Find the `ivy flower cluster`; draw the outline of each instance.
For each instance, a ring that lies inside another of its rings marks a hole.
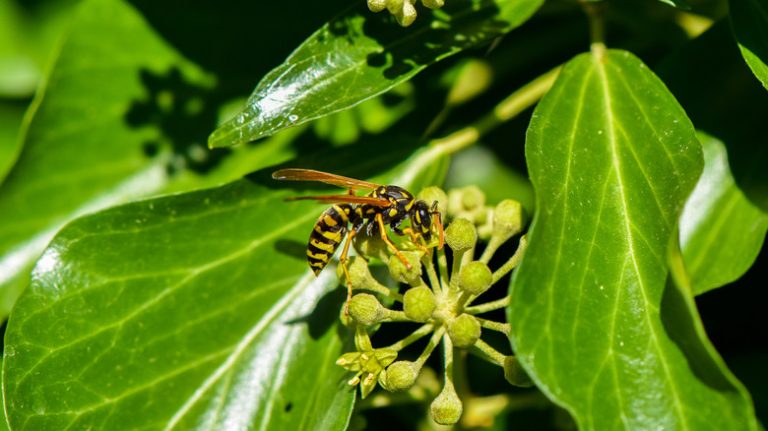
[[[396,281],[409,286],[402,295],[396,288],[388,288],[371,274],[367,260],[359,256],[352,257],[348,266],[349,278],[354,294],[348,305],[348,314],[342,313],[341,318],[345,325],[353,327],[356,351],[343,354],[336,363],[355,374],[348,382],[352,386],[359,385],[363,399],[378,385],[391,392],[406,391],[414,385],[427,360],[438,346],[442,343],[444,376],[442,390],[430,405],[430,415],[439,424],[455,424],[462,415],[463,406],[454,384],[454,355],[456,349],[467,349],[490,362],[503,368],[506,380],[516,386],[530,386],[531,382],[514,357],[499,352],[481,338],[484,330],[497,331],[509,335],[509,324],[478,317],[483,313],[504,308],[510,301],[510,296],[484,303],[478,301],[489,288],[507,274],[519,263],[527,244],[524,236],[520,237],[518,249],[507,261],[495,270],[489,269],[489,262],[500,246],[522,231],[525,222],[522,207],[518,201],[506,200],[493,207],[485,205],[485,195],[476,187],[453,190],[447,195],[439,188],[431,187],[422,191],[418,197],[428,202],[436,200],[442,204],[440,211],[448,216],[445,241],[452,254],[450,269],[445,249],[437,249],[434,239],[427,247],[407,242],[400,244],[410,268],[397,258],[393,258],[381,239],[362,237],[355,247],[365,256],[378,258],[386,262],[391,276]],[[384,325],[398,322],[413,322],[421,325],[409,335],[389,346],[374,347],[370,336]],[[429,340],[416,360],[397,360],[401,350],[426,336]],[[487,242],[480,257],[475,258],[478,239]],[[389,308],[381,303],[392,304]]]
[[[380,12],[386,9],[394,16],[399,24],[404,27],[410,26],[416,20],[417,14],[415,5],[418,0],[367,0],[368,9],[375,13]],[[421,4],[430,9],[440,9],[444,4],[444,0],[421,0]]]

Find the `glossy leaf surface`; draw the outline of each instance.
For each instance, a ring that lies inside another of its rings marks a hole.
[[[692,126],[685,113],[654,74],[633,55],[620,51],[608,51],[604,55],[584,54],[569,62],[553,88],[537,107],[528,132],[526,151],[530,175],[537,194],[537,211],[529,235],[529,247],[511,285],[513,300],[509,310],[513,345],[521,361],[542,390],[569,411],[583,430],[626,429],[757,429],[751,401],[706,339],[688,291],[672,283],[666,266],[669,246],[676,243],[676,224],[687,197],[695,185],[702,166],[701,150]]]
[[[25,135],[23,152],[0,192],[0,316],[6,316],[19,292],[28,283],[30,267],[53,236],[62,225],[82,214],[141,197],[172,191],[176,192],[222,184],[264,166],[285,160],[295,155],[295,149],[287,148],[291,141],[286,135],[256,147],[244,147],[235,151],[208,151],[203,142],[217,123],[220,109],[232,98],[246,94],[252,84],[243,85],[242,74],[263,73],[305,36],[286,36],[283,40],[259,47],[258,57],[233,63],[231,52],[219,46],[230,46],[233,39],[246,44],[263,38],[266,33],[273,32],[284,15],[294,12],[292,7],[278,2],[267,5],[195,4],[181,10],[164,2],[87,0],[82,2],[55,63],[51,66],[45,87],[37,96],[35,113],[23,131]],[[300,33],[303,27],[307,33],[326,20],[316,13],[329,5],[306,6],[306,13],[313,15],[294,29]],[[245,18],[251,25],[254,8],[277,20],[243,34]],[[220,22],[230,22],[228,28],[221,28]]]
[[[344,294],[339,290],[329,290],[338,284],[332,267],[316,279],[307,270],[302,247],[318,209],[312,203],[286,204],[282,199],[293,194],[292,190],[271,191],[267,173],[255,180],[244,180],[218,189],[131,204],[80,219],[60,233],[37,264],[30,287],[24,292],[12,314],[6,341],[5,390],[10,421],[14,429],[82,429],[92,427],[107,429],[213,429],[274,428],[278,423],[289,429],[344,429],[352,406],[353,392],[345,386],[345,371],[333,363],[343,349],[335,324]]]
[[[161,74],[181,59],[150,30],[140,16],[122,3],[93,0],[84,3],[75,24],[76,30],[71,32],[43,91],[38,93],[34,116],[23,132],[25,144],[17,163],[2,186],[0,201],[0,284],[2,290],[18,290],[20,284],[25,284],[26,272],[58,228],[76,215],[159,190],[166,181],[165,169],[169,159],[168,153],[154,158],[149,158],[141,147],[158,136],[156,131],[131,126],[125,117],[133,104],[146,96],[140,72]],[[93,36],[98,34],[98,43],[93,44]],[[120,45],[120,50],[109,49]]]
[[[736,185],[730,172],[726,150],[722,142],[701,133],[699,139],[702,145],[705,163],[704,171],[687,202],[681,218],[680,227],[680,239],[683,255],[695,294],[703,293],[710,289],[722,286],[737,279],[747,271],[759,253],[768,230],[768,216],[748,200]]]
[[[323,207],[311,202],[284,202],[285,197],[318,193],[317,184],[277,182],[271,178],[271,168],[224,187],[124,205],[81,218],[60,232],[36,264],[31,284],[14,308],[7,331],[4,387],[10,421],[14,429],[79,428],[216,429],[345,429],[351,413],[355,392],[345,383],[351,376],[334,362],[345,349],[346,330],[336,323],[346,293],[339,286],[332,264],[317,279],[306,269],[306,239]],[[418,184],[441,180],[434,161],[427,166],[395,165],[409,149],[395,151],[371,164],[349,166],[369,149],[361,144],[295,161],[290,165],[324,169],[350,176],[400,184],[417,191]],[[411,172],[408,183],[392,180],[393,172]]]
[[[768,90],[768,3],[762,0],[730,0],[729,5],[731,24],[742,54],[745,60],[755,75],[762,83],[764,87]]]
[[[424,11],[410,28],[400,28],[388,13],[374,14],[368,10],[363,2],[328,23],[305,41],[285,62],[273,70],[260,81],[241,113],[215,131],[208,140],[211,147],[226,147],[258,139],[286,128],[351,107],[362,101],[381,93],[410,78],[431,64],[464,49],[480,46],[520,25],[538,9],[543,0],[462,0],[447,3],[443,8],[433,13]]]

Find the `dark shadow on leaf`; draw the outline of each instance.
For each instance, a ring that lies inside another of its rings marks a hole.
[[[287,322],[289,324],[299,324],[306,323],[309,331],[310,336],[314,339],[320,339],[338,320],[340,311],[346,298],[346,289],[341,288],[337,288],[325,294],[318,302],[314,309],[310,314],[293,319]]]
[[[463,1],[446,2],[444,8],[434,11],[419,6],[419,16],[413,25],[407,28],[400,27],[388,12],[372,14],[364,6],[360,6],[359,14],[350,13],[330,23],[329,29],[332,34],[338,37],[348,36],[351,41],[361,34],[374,40],[383,47],[383,51],[370,52],[367,57],[368,66],[383,69],[383,75],[388,79],[394,79],[410,72],[415,68],[431,64],[440,58],[458,49],[474,47],[485,42],[489,42],[502,33],[510,24],[495,18],[499,10],[494,0],[467,0]]]
[[[161,75],[144,68],[140,72],[140,79],[146,90],[144,98],[134,100],[125,116],[125,121],[134,128],[151,127],[159,130],[162,135],[160,141],[152,140],[145,142],[143,146],[144,154],[149,157],[156,155],[163,143],[168,143],[172,148],[174,157],[168,166],[169,173],[174,173],[177,169],[185,167],[197,172],[204,173],[215,167],[229,152],[229,150],[209,150],[206,144],[207,136],[212,128],[216,125],[218,109],[222,102],[221,97],[209,89],[187,81],[178,68],[174,67]]]
[[[738,393],[739,389],[734,386],[724,374],[719,365],[712,357],[712,353],[705,344],[694,323],[698,316],[694,316],[681,288],[677,286],[671,276],[668,276],[660,307],[662,324],[671,340],[675,343],[686,358],[692,371],[701,382],[718,391],[725,391]]]
[[[280,239],[275,242],[275,248],[278,252],[300,260],[306,260],[306,251],[307,247],[306,243],[301,242],[294,240],[284,239]]]

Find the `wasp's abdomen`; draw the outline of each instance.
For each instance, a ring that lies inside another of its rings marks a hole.
[[[307,251],[307,259],[310,267],[317,276],[328,263],[332,257],[335,251],[347,233],[347,228],[352,207],[347,204],[338,204],[332,206],[322,213],[316,223],[310,236]]]

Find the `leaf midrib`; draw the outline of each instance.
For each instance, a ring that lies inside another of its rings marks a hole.
[[[625,215],[624,224],[629,255],[643,300],[646,305],[650,304],[644,280],[641,275],[640,268],[635,251],[635,240],[631,229],[629,204],[626,193],[621,162],[619,155],[618,143],[614,123],[610,86],[605,68],[608,58],[593,54],[593,63],[597,69],[603,89],[603,100],[606,113],[606,119],[611,155],[611,161],[616,177],[622,207],[622,211]],[[668,368],[665,352],[660,348],[658,335],[651,319],[648,307],[643,307],[646,324],[650,332],[654,347],[659,354],[661,367],[672,390],[675,410],[684,430],[690,430],[680,400],[679,389]],[[613,354],[613,345],[609,344],[608,354]],[[613,310],[615,315],[618,310]]]

